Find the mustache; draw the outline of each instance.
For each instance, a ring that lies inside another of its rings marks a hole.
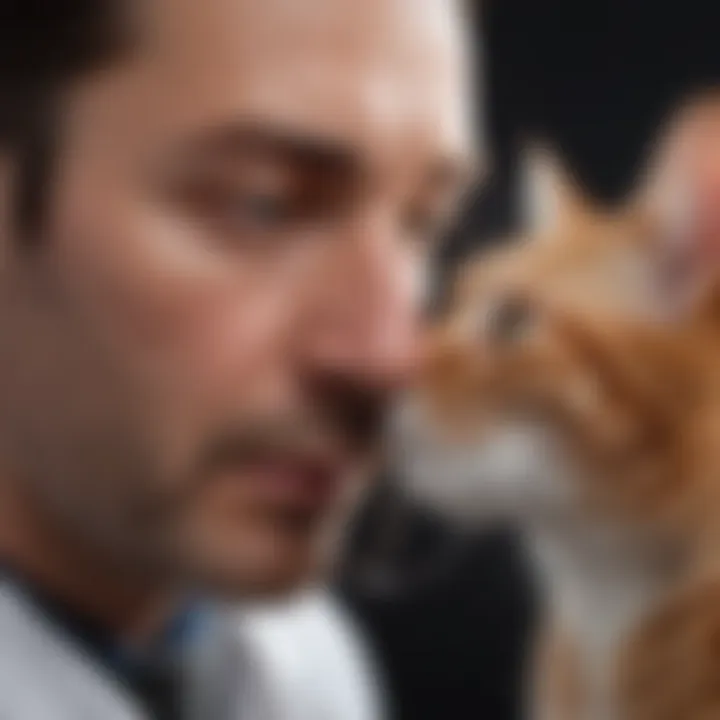
[[[245,463],[268,456],[297,455],[320,456],[357,455],[375,452],[380,444],[387,404],[386,399],[366,394],[349,394],[336,389],[332,403],[314,404],[311,409],[281,414],[238,417],[217,432],[200,459],[203,468],[210,469]]]
[[[311,425],[303,418],[290,416],[281,418],[257,418],[241,420],[232,424],[217,434],[201,459],[200,465],[209,470],[248,463],[270,456],[297,455],[317,456],[332,455],[345,451],[344,443],[335,434],[317,425]]]

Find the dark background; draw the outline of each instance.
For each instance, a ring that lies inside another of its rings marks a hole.
[[[446,252],[451,259],[513,227],[517,216],[513,191],[519,141],[528,136],[544,138],[560,151],[576,177],[597,200],[612,203],[628,192],[642,167],[659,122],[684,93],[720,80],[720,10],[709,1],[685,0],[681,3],[622,0],[595,1],[489,0],[478,12],[478,40],[484,52],[485,111],[493,157],[493,173]],[[498,529],[467,542],[459,552],[449,530],[397,504],[385,486],[360,520],[340,589],[365,626],[382,663],[398,720],[446,720],[452,718],[514,719],[520,717],[520,677],[534,615],[534,593],[516,541],[510,530]],[[383,552],[392,580],[415,576],[417,566],[443,569],[413,586],[381,592],[362,576],[363,560]],[[387,517],[396,537],[379,536],[388,529]],[[455,562],[443,560],[446,549]]]

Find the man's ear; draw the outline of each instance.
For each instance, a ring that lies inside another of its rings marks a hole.
[[[558,155],[545,146],[535,144],[526,146],[521,154],[520,177],[520,204],[525,232],[533,236],[550,237],[554,231],[589,214],[590,210],[589,203],[580,191],[570,174],[565,169]]]

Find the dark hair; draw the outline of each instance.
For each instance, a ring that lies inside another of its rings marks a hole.
[[[126,31],[119,15],[125,11],[128,0],[1,0],[0,5],[0,154],[10,158],[14,165],[14,209],[18,231],[31,237],[39,232],[52,174],[54,155],[62,121],[61,110],[63,89],[82,76],[99,68],[114,59],[126,44]]]

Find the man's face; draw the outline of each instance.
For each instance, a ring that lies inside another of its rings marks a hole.
[[[470,148],[457,11],[449,0],[265,0],[157,0],[137,4],[137,44],[130,56],[68,91],[44,236],[37,248],[23,249],[3,201],[3,258],[0,268],[0,448],[4,473],[21,481],[43,513],[84,542],[160,576],[235,592],[276,591],[297,583],[313,570],[324,540],[367,476],[383,406],[413,368],[423,261],[457,195]]]

